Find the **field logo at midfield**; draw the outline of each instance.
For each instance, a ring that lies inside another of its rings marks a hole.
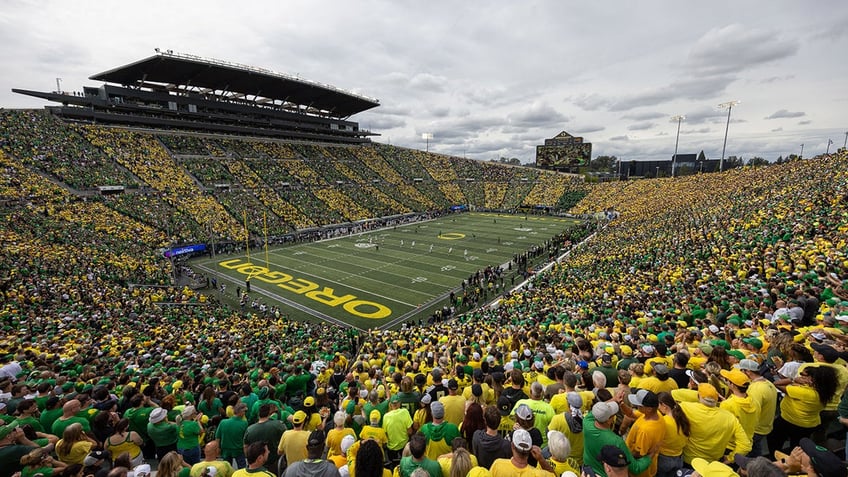
[[[269,270],[268,268],[251,264],[240,259],[219,262],[220,266],[237,272],[257,280],[274,285],[282,289],[296,294],[303,295],[312,300],[330,307],[341,307],[350,314],[359,317],[369,319],[381,319],[389,317],[392,313],[391,309],[384,305],[372,301],[362,300],[351,294],[336,296],[333,288],[325,286],[319,290],[319,284],[303,279],[294,277],[283,272]]]
[[[449,240],[456,240],[461,239],[466,237],[466,235],[462,233],[451,232],[445,233],[438,235],[439,240],[440,239]]]

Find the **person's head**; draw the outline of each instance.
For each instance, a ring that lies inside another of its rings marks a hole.
[[[444,419],[445,414],[445,410],[444,406],[441,402],[437,401],[432,401],[430,404],[430,409],[433,417],[433,421],[437,423]]]
[[[529,432],[524,429],[518,429],[513,432],[511,443],[512,447],[513,457],[520,461],[526,461],[529,457],[532,447],[533,447],[532,438]]]
[[[264,403],[259,406],[258,412],[258,418],[263,419],[269,418],[273,411],[274,405],[271,403]]]
[[[177,477],[182,468],[184,462],[182,456],[175,451],[170,451],[159,462],[157,470],[157,477]]]
[[[716,389],[712,384],[707,383],[703,383],[698,385],[698,398],[700,402],[706,406],[711,407],[715,407],[718,402],[718,393]]]
[[[427,439],[424,435],[419,432],[417,432],[410,437],[409,442],[409,449],[412,456],[415,460],[420,460],[423,456],[426,449]]]
[[[258,441],[250,444],[247,448],[245,456],[249,465],[256,466],[263,465],[269,452],[267,443],[263,441]]]
[[[300,410],[295,412],[292,418],[292,423],[295,428],[300,429],[303,427],[305,422],[307,418],[307,414],[304,411]]]
[[[599,402],[593,405],[592,410],[592,414],[594,417],[597,425],[604,427],[608,427],[611,421],[611,418],[618,413],[619,407],[617,403],[613,401],[608,402]]]
[[[64,404],[62,408],[64,417],[70,417],[74,415],[81,410],[81,403],[75,399],[71,399]]]
[[[334,414],[333,420],[334,424],[337,428],[343,428],[346,421],[347,416],[345,412],[346,411],[340,410]]]
[[[458,448],[453,451],[453,457],[451,460],[451,468],[449,477],[465,477],[474,466],[473,465],[470,454],[466,448]]]
[[[216,460],[220,455],[220,445],[218,440],[212,440],[207,443],[204,448],[204,454],[207,460]]]
[[[539,400],[543,399],[544,395],[544,391],[545,389],[543,384],[535,380],[530,387],[530,397],[535,400]]]
[[[616,446],[610,445],[604,445],[601,449],[598,459],[603,465],[605,473],[609,476],[627,475],[629,462],[624,452]]]
[[[66,442],[71,442],[71,443],[83,440],[83,426],[79,423],[75,422],[64,429],[62,439]]]
[[[247,410],[247,406],[244,402],[240,402],[234,406],[233,409],[233,414],[238,417],[243,417],[245,414]]]
[[[361,443],[356,455],[356,475],[366,477],[382,477],[384,460],[381,448],[377,441],[373,439],[364,439]]]
[[[531,408],[526,404],[522,403],[516,407],[515,411],[515,415],[516,421],[523,429],[528,429],[534,426],[535,416]]]
[[[484,418],[487,428],[490,429],[495,430],[499,428],[502,416],[499,410],[496,406],[487,406],[484,410]]]
[[[308,436],[306,447],[308,455],[310,459],[315,459],[320,458],[323,452],[325,443],[323,431],[315,430]]]
[[[129,425],[129,420],[126,418],[121,418],[116,424],[115,422],[114,429],[115,433],[123,433],[127,431],[128,431]]]
[[[552,458],[559,462],[565,462],[568,457],[571,453],[571,445],[569,440],[562,432],[553,430],[548,432],[548,447]]]
[[[835,394],[837,390],[838,375],[834,368],[829,366],[809,366],[799,373],[801,375],[807,375],[811,381],[811,387],[817,391],[819,400],[825,406]]]
[[[121,467],[132,468],[132,460],[128,452],[122,452],[115,457],[113,464],[114,467]]]

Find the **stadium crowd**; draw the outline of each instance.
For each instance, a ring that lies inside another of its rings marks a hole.
[[[842,444],[848,423],[846,348],[848,341],[848,154],[778,165],[672,179],[645,180],[592,188],[573,213],[614,209],[619,215],[550,269],[504,299],[497,308],[478,308],[450,321],[363,333],[332,326],[288,321],[275,313],[232,310],[195,291],[170,286],[166,262],[152,250],[168,242],[167,232],[153,222],[114,211],[98,201],[78,201],[46,179],[0,156],[7,173],[2,192],[29,202],[5,209],[0,262],[3,336],[0,349],[0,476],[150,475],[152,462],[161,476],[334,475],[524,476],[593,473],[604,476],[698,475],[848,475]],[[194,218],[209,210],[173,196],[193,187],[157,144],[140,140],[135,134],[89,128],[83,134],[143,180],[170,195],[163,200]],[[357,153],[399,191],[410,186],[387,160],[372,151]],[[524,201],[558,200],[569,185],[544,181]],[[146,155],[128,153],[139,144]]]

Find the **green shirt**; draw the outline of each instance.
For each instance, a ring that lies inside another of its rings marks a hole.
[[[599,475],[603,477],[607,477],[602,463],[597,460],[601,450],[605,445],[611,445],[621,450],[625,455],[630,463],[628,469],[631,474],[640,474],[649,468],[652,459],[650,455],[635,459],[622,438],[609,429],[598,429],[595,425],[595,419],[590,411],[583,419],[584,449],[583,458],[584,464],[589,466]]]
[[[400,469],[399,475],[402,477],[408,477],[419,467],[427,471],[430,477],[442,477],[442,472],[441,467],[438,462],[425,457],[419,462],[414,461],[410,455],[402,458],[399,465]]]
[[[147,430],[147,425],[149,422],[149,416],[154,408],[152,407],[141,407],[137,408],[130,408],[125,412],[124,417],[128,419],[129,423],[129,430],[137,432],[145,441],[150,440]]]
[[[165,447],[176,443],[178,439],[178,427],[175,423],[167,421],[162,421],[155,424],[148,422],[147,429],[148,435],[153,442],[158,447]]]
[[[77,423],[81,424],[84,432],[88,433],[92,432],[91,431],[90,425],[87,419],[78,416],[74,416],[66,420],[60,419],[56,419],[53,424],[51,428],[51,432],[52,434],[61,438],[63,435],[65,429],[72,424]]]
[[[200,435],[202,432],[200,424],[193,420],[187,420],[178,425],[178,431],[177,449],[181,450],[192,449],[200,446]]]
[[[221,457],[226,460],[230,458],[244,455],[244,437],[248,424],[246,418],[233,416],[220,422],[216,430],[215,438],[219,440],[222,452]]]

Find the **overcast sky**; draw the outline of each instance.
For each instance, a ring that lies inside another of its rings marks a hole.
[[[848,130],[848,60],[848,3],[843,0],[807,1],[534,1],[271,1],[265,2],[173,1],[4,1],[0,16],[0,108],[42,108],[47,102],[11,93],[11,87],[54,91],[59,76],[66,91],[96,84],[88,76],[152,55],[155,47],[257,66],[296,75],[379,99],[382,106],[350,118],[380,135],[375,141],[425,149],[422,133],[433,133],[429,150],[485,160],[506,156],[532,162],[536,145],[564,130],[593,144],[593,155],[615,155],[624,160],[669,159],[674,151],[677,124],[670,116],[687,115],[680,129],[680,154],[704,151],[708,158],[720,158],[727,113],[716,105],[734,99],[742,102],[732,110],[726,154],[771,159],[799,152],[803,142],[805,157],[824,152],[829,138],[840,148]]]

